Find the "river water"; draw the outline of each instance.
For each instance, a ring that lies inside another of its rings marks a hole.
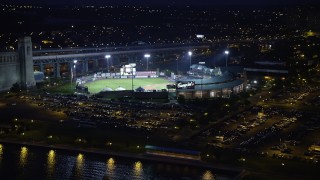
[[[64,150],[56,150],[40,147],[6,144],[0,144],[0,179],[55,179],[74,179],[78,180],[85,179],[94,179],[136,180],[142,180],[146,179],[154,180],[179,179],[183,180],[196,179],[230,179],[235,175],[227,174],[218,174],[212,170],[180,165],[147,161],[118,157],[112,157],[105,155],[87,154]]]

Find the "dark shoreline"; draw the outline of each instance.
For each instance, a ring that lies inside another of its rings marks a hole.
[[[244,173],[244,169],[236,167],[232,167],[224,165],[212,164],[201,161],[195,160],[184,159],[168,157],[161,156],[157,156],[145,154],[138,154],[122,152],[109,151],[100,149],[88,148],[79,148],[71,146],[61,145],[50,145],[42,143],[34,142],[22,142],[10,139],[0,139],[0,143],[5,144],[18,145],[22,145],[34,147],[50,149],[67,151],[83,153],[112,156],[125,158],[136,159],[154,162],[160,162],[179,165],[184,165],[196,167],[201,168],[206,168],[214,170],[219,173],[227,174],[236,179],[240,174]]]

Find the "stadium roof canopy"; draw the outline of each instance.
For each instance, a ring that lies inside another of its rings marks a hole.
[[[183,92],[181,91],[188,92],[198,90],[219,90],[227,88],[232,88],[236,86],[238,86],[244,83],[245,82],[241,79],[237,79],[237,74],[242,73],[243,71],[243,67],[223,67],[222,69],[221,67],[222,74],[218,76],[210,76],[209,78],[205,78],[200,76],[194,77],[191,76],[183,78],[178,81],[187,82],[193,81],[195,84],[194,88],[178,89],[176,90],[181,92]]]
[[[183,92],[181,91],[188,92],[198,90],[219,90],[227,88],[232,88],[236,86],[238,86],[242,84],[243,84],[243,80],[239,79],[236,79],[236,80],[228,82],[223,83],[211,84],[203,84],[201,87],[201,84],[196,84],[194,88],[195,89],[177,89],[177,91]]]
[[[139,87],[135,90],[139,92],[144,92],[146,90],[140,86],[141,87]]]
[[[112,88],[106,87],[105,88],[101,90],[101,92],[112,91],[113,91]]]
[[[114,90],[118,91],[122,91],[127,89],[124,88],[119,86],[119,87]]]
[[[202,78],[201,76],[195,77],[189,76],[178,80],[183,81],[194,81],[196,85],[197,84],[201,84],[217,83],[221,83],[234,80],[235,78],[234,74],[233,74],[229,72],[225,72],[220,76],[212,76],[209,78]]]

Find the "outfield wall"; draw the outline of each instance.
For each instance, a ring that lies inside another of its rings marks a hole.
[[[76,81],[79,85],[87,83],[98,80],[107,79],[131,79],[132,77],[132,76],[128,75],[120,75],[120,73],[103,73],[99,72],[92,75],[88,76],[86,76],[78,77]],[[137,74],[133,76],[134,79],[135,78],[158,78],[158,77],[154,71],[147,72],[141,71],[142,72],[137,72]]]
[[[132,90],[126,90],[122,91],[108,91],[97,93],[96,96],[100,98],[105,98],[116,99],[128,97],[132,97],[139,99],[168,99],[168,92],[157,91],[153,92],[132,92]]]

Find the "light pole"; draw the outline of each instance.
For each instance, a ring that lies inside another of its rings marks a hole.
[[[176,66],[177,64],[177,73],[176,73],[178,76],[178,59],[176,60],[177,62]]]
[[[229,51],[227,50],[224,52],[226,56],[226,67],[227,69],[227,64]]]
[[[131,69],[132,83],[132,99],[134,95],[134,91],[133,78],[134,73],[133,68],[134,66],[132,64],[130,65]]]
[[[107,70],[109,74],[109,64],[108,59],[112,56],[110,55],[105,55],[105,57],[107,60]]]
[[[74,65],[74,78],[76,81],[76,68],[77,60],[75,60],[73,61]]]
[[[150,59],[150,54],[145,54],[144,56],[147,60],[147,72],[148,70],[148,63],[149,65],[148,61],[149,57]]]
[[[73,67],[70,68],[71,72],[71,88],[72,86],[73,77],[74,78],[76,78],[76,66],[77,60],[73,60]],[[74,68],[74,72],[72,71]],[[74,77],[73,76],[74,73]]]
[[[204,73],[202,70],[201,83],[201,100],[203,97],[203,87],[202,89],[203,85],[203,79]],[[199,64],[203,65],[206,63],[204,62],[199,62]]]
[[[188,52],[189,58],[189,69],[191,72],[191,60],[192,52],[190,51]]]

